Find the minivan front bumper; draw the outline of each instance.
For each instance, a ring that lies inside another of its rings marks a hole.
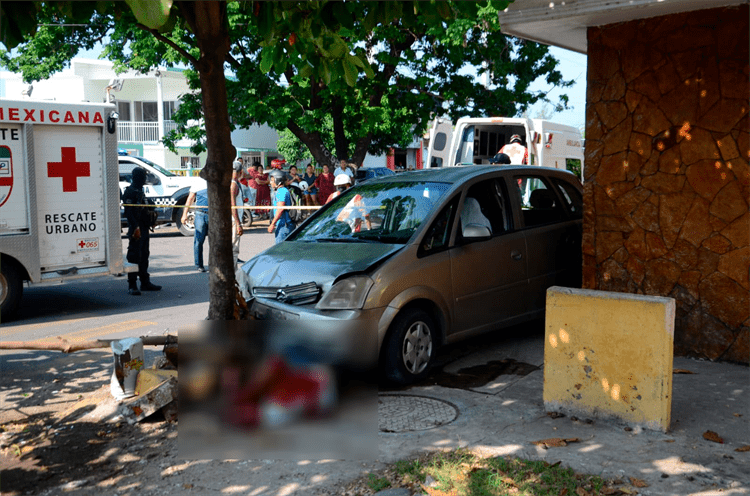
[[[251,315],[257,320],[268,323],[269,347],[275,351],[280,352],[296,349],[302,349],[320,362],[362,370],[371,369],[377,366],[379,346],[378,327],[386,307],[366,310],[318,310],[312,305],[293,305],[262,298],[256,298],[248,302]]]

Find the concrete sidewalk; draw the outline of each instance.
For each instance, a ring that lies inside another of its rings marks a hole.
[[[430,429],[408,430],[409,421],[402,419],[398,422],[381,416],[381,426],[407,425],[403,432],[380,432],[380,461],[391,462],[429,450],[463,447],[479,450],[488,456],[507,455],[562,463],[580,472],[627,480],[630,476],[647,481],[648,487],[640,489],[641,494],[681,496],[691,494],[750,494],[750,452],[737,452],[737,448],[750,445],[750,368],[742,366],[680,358],[674,359],[674,368],[692,372],[675,374],[673,380],[672,422],[669,433],[632,429],[614,421],[569,417],[552,418],[545,413],[543,403],[543,337],[511,340],[444,366],[444,372],[460,377],[461,373],[475,375],[494,361],[496,366],[510,365],[509,370],[523,373],[529,369],[518,364],[528,364],[540,367],[525,375],[501,375],[485,384],[464,389],[434,385],[424,385],[398,391],[381,392],[381,415],[385,395],[404,395],[387,399],[405,401],[406,395],[420,396],[410,399],[415,409],[406,415],[418,418],[422,413],[421,426],[433,420],[444,424]],[[578,438],[579,442],[571,443],[564,447],[543,447],[531,443],[550,438]],[[723,438],[723,444],[705,440],[702,434],[711,430]],[[390,416],[403,416],[406,409],[402,404]],[[450,406],[458,412],[455,420],[447,421]],[[434,407],[429,400],[445,401],[448,407]]]
[[[673,375],[672,429],[667,433],[628,428],[618,422],[568,416],[555,418],[548,416],[543,407],[543,335],[481,340],[448,348],[439,354],[435,372],[418,386],[379,391],[379,459],[366,461],[316,460],[293,461],[255,460],[224,462],[205,462],[203,470],[210,470],[211,478],[199,480],[200,488],[219,494],[230,486],[242,487],[249,494],[282,496],[315,494],[340,495],[368,494],[365,484],[353,485],[352,481],[387,467],[388,463],[415,457],[426,452],[464,447],[479,451],[486,456],[506,455],[561,463],[579,472],[621,479],[627,484],[632,477],[645,481],[649,486],[632,490],[632,494],[676,496],[695,495],[750,495],[750,453],[735,450],[750,444],[750,368],[743,366],[679,358],[674,359],[674,368],[692,372]],[[580,440],[563,447],[544,447],[532,443],[549,438],[576,438]],[[192,467],[186,467],[180,482],[198,483]],[[710,429],[724,439],[722,444],[703,439],[703,434]],[[381,494],[407,496],[415,494],[406,489],[390,488]]]

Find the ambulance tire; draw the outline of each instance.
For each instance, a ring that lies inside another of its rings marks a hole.
[[[173,217],[175,224],[183,236],[191,237],[194,236],[195,231],[194,220],[194,213],[189,211],[186,222],[183,224],[181,220],[181,214],[182,216],[181,209],[175,213]]]
[[[20,303],[23,291],[23,282],[20,269],[14,262],[9,263],[5,262],[0,267],[0,322],[4,322],[11,319],[17,310]]]

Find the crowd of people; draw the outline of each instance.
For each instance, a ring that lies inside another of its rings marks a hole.
[[[299,188],[302,192],[305,206],[321,206],[328,202],[332,195],[338,191],[336,187],[344,184],[353,185],[357,168],[355,164],[342,160],[332,173],[329,164],[323,164],[320,172],[317,173],[312,164],[308,164],[303,173],[294,165],[289,166],[287,170],[284,170],[285,161],[281,160],[273,160],[270,169],[264,169],[263,165],[257,162],[248,166],[245,176],[239,181],[247,187],[249,192],[247,203],[259,207],[270,207],[272,203],[271,178],[269,174],[274,170],[282,170],[288,175],[289,185]],[[271,211],[267,208],[263,208],[253,211],[254,218],[271,220]]]

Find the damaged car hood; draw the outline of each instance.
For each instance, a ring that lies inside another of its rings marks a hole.
[[[362,273],[388,258],[405,246],[400,244],[364,243],[315,243],[288,241],[275,245],[243,265],[242,270],[247,273],[253,287],[281,287],[313,282],[327,289],[338,276],[348,273]]]

